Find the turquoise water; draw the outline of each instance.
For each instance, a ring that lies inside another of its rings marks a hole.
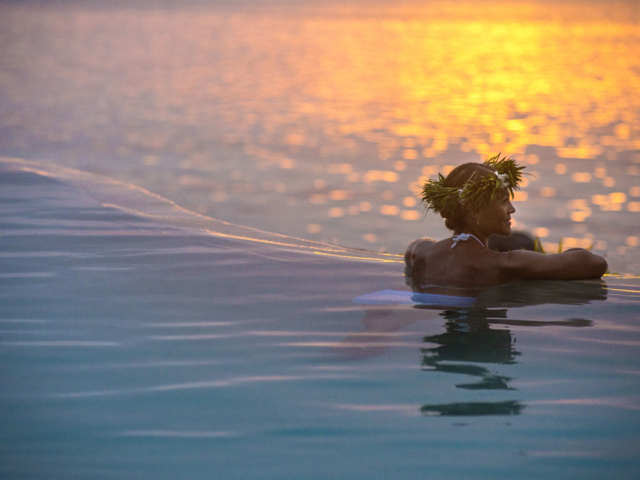
[[[0,478],[264,479],[481,478],[633,478],[640,467],[640,238],[637,225],[640,212],[640,18],[634,2],[498,1],[405,3],[344,1],[339,4],[246,1],[239,5],[196,2],[130,2],[3,2],[0,14]],[[500,152],[514,156],[531,173],[516,203],[515,228],[535,232],[549,249],[593,246],[618,274],[588,282],[527,282],[487,290],[461,308],[438,305],[438,291],[412,296],[398,255],[413,238],[449,236],[440,219],[424,215],[416,199],[416,186],[458,165]]]
[[[400,257],[339,248],[261,232],[208,219],[130,185],[52,165],[5,159],[0,165],[1,260],[0,361],[2,365],[0,475],[4,478],[346,478],[632,478],[639,468],[640,424],[640,282],[637,277],[612,276],[589,282],[529,282],[483,291],[472,309],[456,310],[417,304],[355,304],[353,299],[384,290],[407,292]]]

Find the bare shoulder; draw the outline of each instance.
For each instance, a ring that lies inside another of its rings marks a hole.
[[[405,263],[407,267],[411,267],[414,259],[417,254],[422,253],[424,254],[427,251],[437,243],[436,240],[427,237],[417,239],[413,240],[406,249],[404,257]]]
[[[521,280],[541,279],[552,280],[575,280],[595,278],[601,277],[606,271],[608,266],[606,260],[602,257],[584,249],[575,249],[558,254],[548,255],[530,251],[520,250],[499,254],[498,261],[499,277],[506,282]]]

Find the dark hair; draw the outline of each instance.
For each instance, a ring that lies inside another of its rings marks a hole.
[[[463,188],[464,184],[471,179],[478,180],[487,175],[491,175],[495,173],[494,169],[482,163],[465,163],[452,170],[443,182],[443,186],[450,187]],[[467,211],[461,203],[452,208],[441,212],[441,216],[445,219],[445,224],[446,228],[452,231],[462,229],[466,226],[464,218]]]

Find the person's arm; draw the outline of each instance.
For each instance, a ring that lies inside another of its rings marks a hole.
[[[608,264],[604,258],[583,249],[573,249],[559,254],[547,255],[530,251],[520,250],[510,252],[503,255],[500,267],[501,275],[506,281],[527,280],[539,279],[544,280],[574,280],[600,278],[607,270]]]

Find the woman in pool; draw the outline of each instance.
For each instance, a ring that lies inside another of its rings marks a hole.
[[[461,287],[482,287],[503,284],[520,280],[541,279],[571,280],[599,278],[607,271],[607,263],[604,258],[583,249],[572,249],[559,254],[549,255],[523,250],[501,253],[488,249],[488,240],[492,234],[507,235],[511,233],[511,216],[515,211],[511,199],[521,180],[523,167],[518,166],[514,160],[499,155],[481,164],[469,163],[458,166],[445,178],[440,174],[438,180],[430,180],[425,183],[422,193],[422,198],[427,210],[432,210],[444,217],[446,227],[454,232],[452,237],[438,242],[426,238],[414,240],[408,247],[405,254],[406,272],[411,276],[413,284]]]

